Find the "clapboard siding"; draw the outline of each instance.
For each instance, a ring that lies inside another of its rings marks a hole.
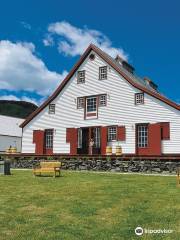
[[[69,153],[70,149],[69,143],[66,143],[66,128],[92,126],[122,125],[126,125],[126,141],[120,142],[124,153],[135,153],[135,123],[143,123],[170,122],[170,140],[163,141],[162,145],[163,153],[180,153],[180,112],[166,104],[155,98],[145,94],[145,105],[134,105],[134,94],[140,91],[135,88],[120,76],[115,70],[108,66],[108,80],[98,80],[99,76],[99,67],[102,66],[107,65],[97,54],[94,61],[92,61],[87,58],[80,67],[79,70],[86,70],[86,75],[85,84],[77,84],[76,73],[74,75],[56,99],[51,102],[56,104],[56,115],[48,115],[48,106],[41,112],[24,127],[23,131],[22,152],[28,153],[32,153],[35,151],[35,147],[32,141],[32,134],[33,130],[40,129],[54,128],[54,147],[53,151],[56,153]],[[84,120],[84,109],[77,109],[77,105],[76,101],[78,97],[93,95],[107,93],[107,107],[100,107],[98,111],[98,119]],[[113,149],[115,149],[116,141],[112,143]]]

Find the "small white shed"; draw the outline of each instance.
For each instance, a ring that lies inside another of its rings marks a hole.
[[[15,147],[17,148],[17,152],[21,152],[21,146],[22,132],[22,128],[19,127],[19,125],[25,120],[23,119],[6,116],[0,115],[0,152],[5,152],[10,146]]]

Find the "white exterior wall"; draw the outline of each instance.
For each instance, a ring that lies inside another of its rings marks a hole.
[[[15,147],[17,147],[17,152],[21,152],[21,137],[6,136],[0,135],[0,152],[5,152],[10,146]]]
[[[109,65],[96,55],[95,61],[92,61],[87,58],[78,70],[86,70],[86,75],[85,84],[77,84],[76,73],[71,79],[59,95],[52,103],[56,104],[56,115],[48,115],[48,106],[24,127],[23,131],[22,152],[27,153],[35,153],[35,147],[32,142],[33,136],[33,130],[55,128],[53,153],[69,153],[70,149],[69,143],[66,143],[66,128],[72,127],[79,128],[79,127],[117,125],[126,125],[126,141],[120,143],[124,153],[135,153],[135,123],[145,123],[170,122],[170,140],[162,141],[162,153],[180,153],[180,111],[176,110],[168,105],[146,94],[144,95],[145,105],[134,105],[134,94],[140,91],[131,85],[111,67],[108,67],[108,80],[98,80],[99,76],[99,66]],[[103,94],[107,93],[107,106],[99,108],[98,115],[98,119],[84,120],[84,109],[77,109],[77,105],[76,101],[77,97],[87,96],[99,94]],[[115,147],[116,141],[111,144]]]

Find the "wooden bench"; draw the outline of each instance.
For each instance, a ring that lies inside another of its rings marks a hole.
[[[36,177],[37,175],[39,176],[47,174],[45,175],[49,174],[48,175],[53,173],[53,176],[56,177],[58,172],[58,176],[60,176],[61,164],[61,162],[50,161],[48,162],[40,162],[40,166],[33,169],[33,173]]]
[[[178,167],[177,170],[177,185],[180,186],[180,167]]]

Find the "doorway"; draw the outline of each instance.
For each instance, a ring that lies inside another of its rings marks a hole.
[[[78,131],[78,146],[77,153],[79,154],[83,154],[88,155],[89,153],[89,144],[91,139],[93,139],[94,143],[93,149],[92,150],[92,154],[100,154],[100,127],[90,127],[86,128],[79,128]]]

